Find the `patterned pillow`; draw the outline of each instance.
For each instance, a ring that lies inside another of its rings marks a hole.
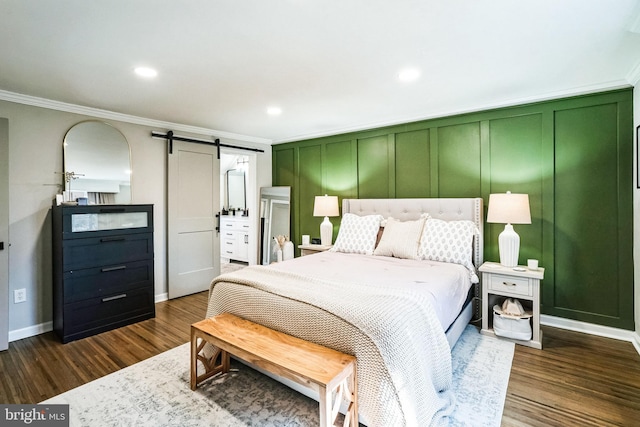
[[[374,215],[360,216],[349,213],[343,215],[339,232],[334,245],[330,251],[335,252],[354,253],[372,255],[376,241],[376,237],[383,217],[380,215]]]
[[[383,256],[390,256],[399,258],[414,259],[418,259],[418,247],[426,218],[422,216],[419,220],[402,222],[389,216],[380,241],[374,252],[374,255]]]
[[[425,224],[418,251],[419,257],[423,259],[461,264],[469,270],[474,283],[478,281],[472,261],[472,244],[474,235],[480,234],[476,226],[472,221],[465,220],[457,221],[446,221],[430,218]]]

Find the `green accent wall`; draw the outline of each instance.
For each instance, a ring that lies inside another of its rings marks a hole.
[[[533,224],[513,226],[521,237],[520,264],[526,264],[526,258],[537,258],[546,271],[542,285],[542,313],[551,315],[630,330],[634,330],[633,299],[632,221],[633,150],[632,88],[448,117],[277,145],[273,146],[273,184],[292,186],[292,234],[294,242],[300,242],[302,233],[318,237],[321,218],[312,217],[314,196],[326,194],[347,198],[482,197],[485,201],[485,215],[489,194],[508,191],[529,194]],[[485,260],[498,260],[497,238],[505,225],[485,223]],[[340,218],[333,218],[335,240],[339,227]]]

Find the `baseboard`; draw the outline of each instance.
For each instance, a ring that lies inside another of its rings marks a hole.
[[[633,339],[632,342],[638,353],[640,354],[640,333],[636,331],[636,332],[631,335],[633,335]]]
[[[155,303],[163,302],[168,300],[168,293],[163,293],[161,294],[156,294],[154,299]]]
[[[11,331],[9,331],[8,337],[8,341],[11,342],[34,336],[48,332],[53,331],[53,323],[54,322],[51,321],[35,325],[29,327]]]
[[[637,332],[599,325],[568,319],[547,315],[540,315],[540,323],[543,325],[599,336],[625,341],[631,342],[638,353],[640,354],[640,336]]]

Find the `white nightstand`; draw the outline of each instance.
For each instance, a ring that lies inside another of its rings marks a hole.
[[[323,252],[332,248],[333,245],[322,245],[311,244],[307,245],[299,245],[298,248],[299,248],[301,252],[301,256],[311,255],[319,252]]]
[[[493,305],[501,303],[506,296],[519,299],[525,308],[529,307],[533,313],[531,320],[532,324],[532,339],[527,341],[498,337],[502,339],[507,339],[516,343],[542,350],[542,332],[540,328],[540,282],[544,277],[544,267],[533,271],[525,266],[517,266],[525,271],[516,271],[510,267],[505,267],[498,263],[486,262],[478,269],[482,274],[482,325],[481,334],[495,336],[493,329]]]

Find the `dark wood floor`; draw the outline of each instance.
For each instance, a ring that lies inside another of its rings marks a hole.
[[[520,346],[516,348],[502,421],[503,426],[601,426],[612,425],[625,426],[640,425],[640,356],[630,343],[545,327],[542,351]],[[0,403],[36,403],[187,342],[189,338],[189,325],[205,316],[207,292],[156,304],[157,317],[153,319],[63,345],[52,332],[10,343],[10,350],[0,353]]]

